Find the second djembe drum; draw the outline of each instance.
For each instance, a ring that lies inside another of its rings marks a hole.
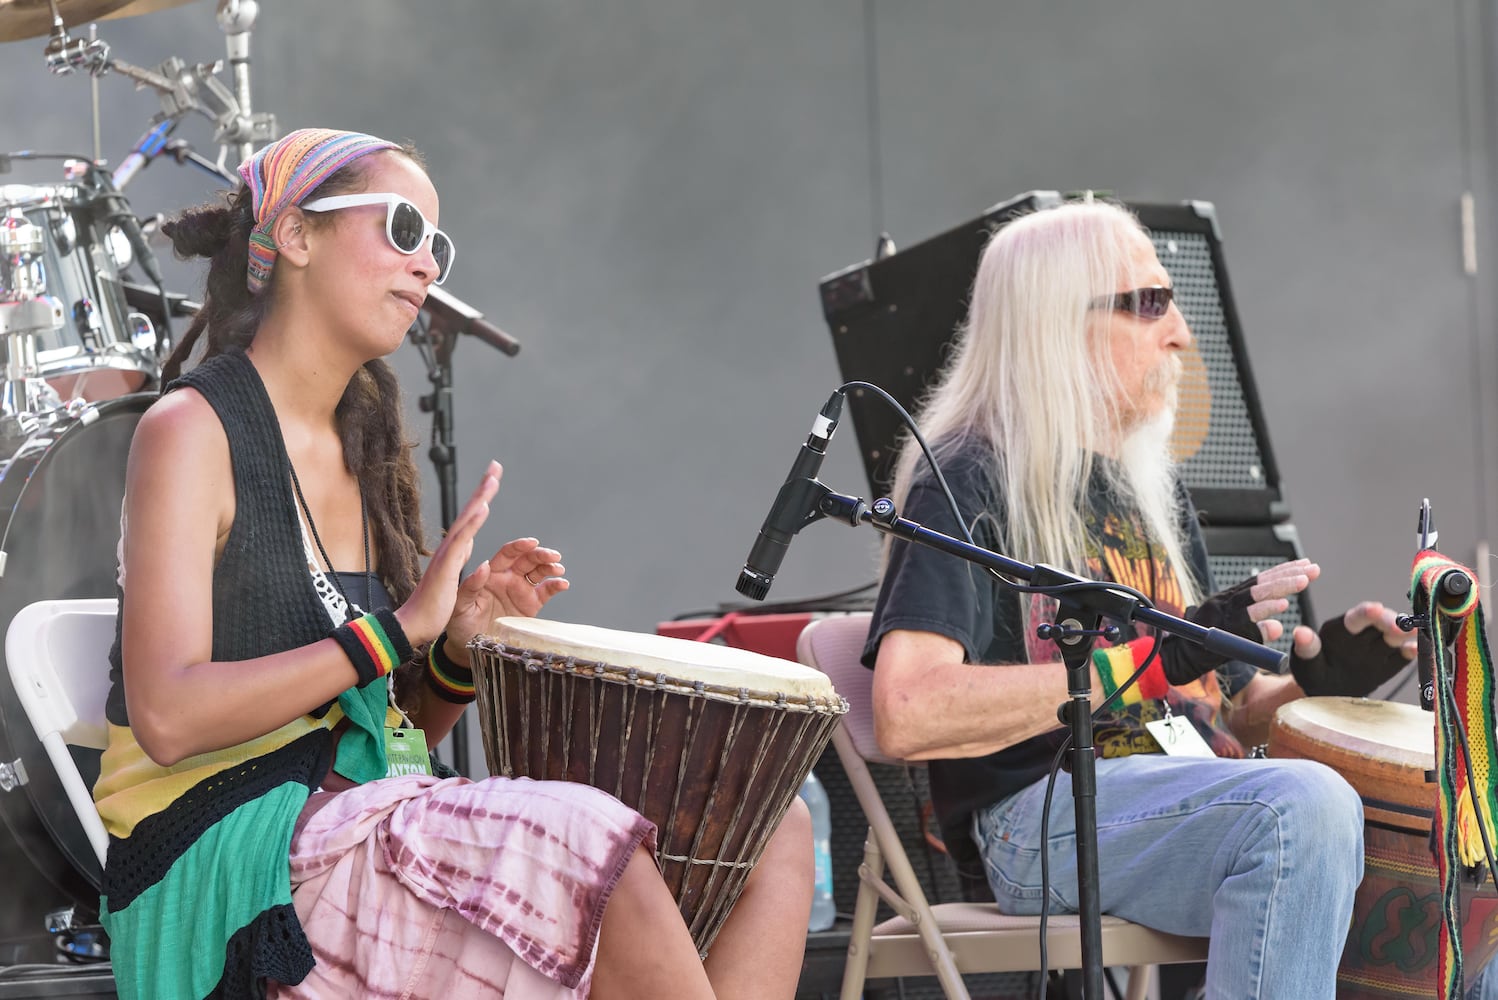
[[[1365,874],[1356,894],[1353,919],[1338,970],[1338,1000],[1436,996],[1438,935],[1441,918],[1439,875],[1429,841],[1437,797],[1436,785],[1425,780],[1425,772],[1434,766],[1434,715],[1407,704],[1341,697],[1309,697],[1288,702],[1277,711],[1270,735],[1269,756],[1313,759],[1336,769],[1362,798],[1364,816]],[[1469,984],[1492,957],[1498,944],[1498,896],[1490,879],[1478,889],[1469,881],[1461,888],[1464,970]]]

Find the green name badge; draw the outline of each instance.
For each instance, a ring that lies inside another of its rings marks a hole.
[[[387,777],[410,775],[431,775],[430,759],[423,729],[386,728],[383,732],[388,765]]]

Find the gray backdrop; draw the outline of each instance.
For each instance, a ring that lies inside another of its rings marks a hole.
[[[1295,523],[1325,573],[1314,591],[1323,614],[1362,598],[1403,599],[1419,497],[1432,497],[1449,554],[1470,560],[1495,523],[1490,453],[1494,447],[1488,100],[1489,11],[1472,0],[1437,7],[1381,0],[1232,4],[1179,0],[919,3],[785,0],[496,3],[482,0],[263,0],[254,45],[256,107],[277,113],[282,131],[318,123],[413,140],[427,153],[460,258],[449,288],[524,342],[512,360],[473,340],[460,343],[456,384],[461,491],[490,455],[505,463],[506,480],[479,547],[534,533],[563,550],[574,589],[550,607],[549,617],[649,632],[659,620],[735,598],[731,585],[772,495],[838,373],[815,293],[818,277],[868,256],[882,227],[904,246],[976,216],[988,205],[1031,188],[1108,188],[1134,200],[1208,199],[1218,206],[1228,263]],[[48,76],[35,38],[0,46],[0,150],[90,146],[88,81]],[[785,599],[842,589],[873,579],[875,536],[824,523],[801,534],[771,594]],[[210,1],[102,25],[117,57],[147,67],[172,54],[194,63],[223,56]],[[117,163],[159,107],[154,96],[109,76],[102,81],[104,155]],[[142,216],[202,200],[214,187],[201,173],[158,161],[127,190]],[[850,426],[834,444],[823,478],[849,493],[867,491]],[[1476,196],[1478,276],[1463,274],[1459,203],[1464,191]],[[416,353],[404,347],[395,360],[411,397],[427,388]],[[207,120],[194,118],[177,132],[212,156]],[[199,274],[173,262],[175,287],[196,292]],[[437,528],[437,489],[426,462],[428,523]],[[29,165],[6,180],[51,181]],[[413,430],[425,440],[430,423],[412,409]]]

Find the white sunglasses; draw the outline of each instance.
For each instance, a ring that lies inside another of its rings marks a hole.
[[[386,206],[385,232],[390,245],[402,254],[411,255],[416,254],[429,236],[432,241],[432,252],[439,269],[434,283],[442,284],[450,273],[455,257],[455,248],[450,238],[428,220],[416,205],[402,196],[391,193],[367,193],[325,197],[304,203],[299,207],[304,211],[316,213],[348,208],[382,204]]]

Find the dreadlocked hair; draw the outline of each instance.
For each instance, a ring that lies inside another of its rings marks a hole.
[[[420,557],[426,554],[419,502],[419,476],[411,453],[417,442],[408,436],[403,421],[404,408],[396,375],[387,363],[377,358],[364,364],[349,382],[334,413],[346,467],[357,477],[366,506],[379,575],[398,607],[412,593],[420,576]],[[202,338],[201,361],[229,351],[247,349],[268,309],[275,278],[258,296],[247,290],[248,241],[255,224],[249,187],[242,185],[234,192],[214,202],[188,210],[162,226],[180,259],[210,258],[203,306],[163,367],[162,386],[170,386]],[[330,177],[308,195],[308,199],[362,189],[362,160],[356,160]],[[413,148],[398,150],[420,166],[423,161]],[[308,225],[317,225],[316,217],[309,217]]]

